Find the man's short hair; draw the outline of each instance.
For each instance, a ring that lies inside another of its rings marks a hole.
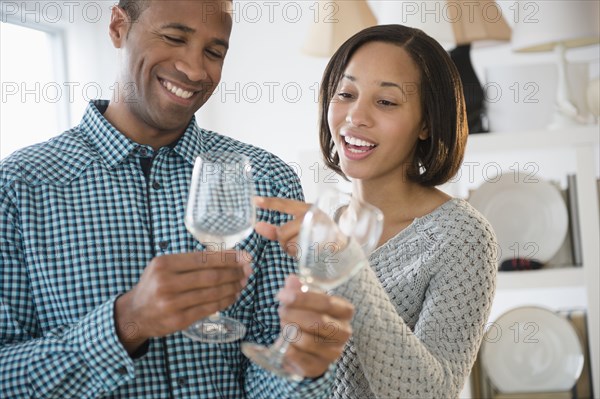
[[[139,17],[142,12],[149,6],[149,0],[119,0],[118,6],[126,11],[131,20],[132,21],[136,21]]]

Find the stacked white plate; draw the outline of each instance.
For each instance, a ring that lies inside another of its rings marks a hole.
[[[568,228],[568,219],[567,208],[559,190],[553,185],[537,177],[521,173],[505,173],[497,180],[487,181],[471,194],[469,201],[474,207],[482,213],[491,224],[497,236],[500,252],[499,260],[518,258],[534,259],[544,263],[549,261],[559,250],[566,236]]]
[[[569,391],[574,386],[582,371],[584,360],[581,345],[575,330],[568,320],[545,308],[532,306],[514,308],[501,315],[494,323],[490,324],[483,341],[481,349],[481,357],[482,363],[492,383],[502,393],[555,392]]]

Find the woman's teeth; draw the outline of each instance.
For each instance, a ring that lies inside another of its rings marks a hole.
[[[376,145],[375,144],[350,136],[345,136],[344,138],[347,144],[358,146],[365,147],[373,147]]]
[[[353,137],[348,136],[344,136],[344,141],[348,144],[353,147],[348,147],[348,150],[353,153],[363,153],[368,151],[375,147],[375,144]],[[355,148],[357,147],[362,147],[360,148]]]
[[[163,86],[173,94],[183,99],[189,99],[195,93],[187,91],[174,85],[167,81],[162,80],[161,82]]]

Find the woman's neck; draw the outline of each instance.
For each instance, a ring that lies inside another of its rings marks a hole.
[[[384,230],[380,242],[382,244],[410,225],[414,219],[426,215],[450,199],[451,197],[434,187],[428,187],[403,179],[393,182],[387,182],[358,180],[353,182],[353,195],[379,208],[384,213]]]

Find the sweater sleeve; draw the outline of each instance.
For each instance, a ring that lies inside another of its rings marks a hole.
[[[474,239],[472,234],[465,234],[463,245],[450,245],[446,247],[439,247],[434,256],[438,267],[430,278],[416,326],[412,330],[397,312],[387,293],[371,268],[365,268],[351,281],[337,289],[335,293],[350,300],[357,307],[353,323],[353,343],[360,365],[372,392],[379,398],[404,397],[458,397],[473,364],[483,336],[485,324],[488,318],[495,289],[496,261],[495,239],[490,229]],[[415,300],[407,296],[396,300]]]

